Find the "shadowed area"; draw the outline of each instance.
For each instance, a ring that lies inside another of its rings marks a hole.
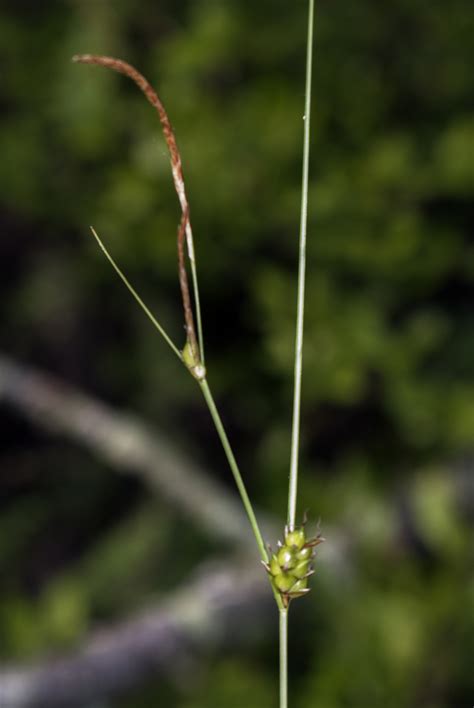
[[[0,416],[0,708],[146,708],[155,704],[183,708],[273,708],[277,701],[277,621],[266,577],[219,442],[196,383],[150,325],[90,236],[90,224],[181,351],[186,343],[179,279],[177,241],[192,219],[209,380],[269,545],[282,539],[287,507],[303,125],[306,3],[203,0],[6,2],[0,7]],[[300,479],[298,519],[309,509],[308,537],[315,535],[319,518],[323,537],[308,595],[290,608],[290,708],[462,708],[472,705],[474,638],[472,544],[474,509],[474,314],[472,46],[474,9],[468,0],[406,2],[320,0],[316,8]],[[188,203],[181,209],[158,116],[132,82],[114,72],[70,62],[74,54],[116,55],[143,72],[164,103],[180,150]]]

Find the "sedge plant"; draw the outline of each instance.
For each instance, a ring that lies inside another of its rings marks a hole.
[[[280,708],[288,708],[288,612],[290,604],[294,599],[305,596],[309,591],[308,580],[314,572],[312,565],[316,548],[323,540],[319,532],[314,538],[307,538],[305,527],[306,516],[299,526],[296,522],[300,417],[302,378],[306,260],[310,134],[314,0],[309,0],[306,70],[302,189],[300,224],[297,299],[297,314],[294,367],[294,389],[288,503],[287,517],[283,537],[275,553],[265,543],[241,473],[209,385],[204,353],[204,341],[195,246],[180,154],[174,132],[167,113],[158,95],[144,76],[128,63],[116,58],[89,54],[73,56],[73,62],[107,67],[132,79],[157,112],[169,152],[173,181],[181,209],[181,217],[177,234],[178,270],[183,309],[186,340],[182,350],[175,344],[163,326],[148,307],[113,258],[93,227],[91,231],[100,248],[128,290],[172,351],[196,381],[203,395],[222,445],[253,532],[262,563],[267,573],[279,613],[280,665]],[[191,287],[188,276],[188,266],[191,276]]]

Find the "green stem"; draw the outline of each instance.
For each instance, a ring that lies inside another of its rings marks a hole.
[[[116,263],[92,226],[91,227],[91,231],[99,246],[110,263],[129,291],[152,323],[179,359],[182,360],[182,355],[167,333],[138,294],[123,272]]]
[[[200,363],[204,366],[205,362],[204,349],[204,345],[201,310],[198,282],[196,263],[194,259],[191,262],[191,274],[193,285],[193,290],[196,318],[198,340],[200,359]]]
[[[199,384],[214,422],[215,426],[223,447],[237,486],[248,517],[259,549],[262,560],[266,563],[269,559],[265,544],[251,503],[246,490],[240,471],[231,447],[221,419],[206,379],[203,379]]]
[[[280,656],[280,708],[287,708],[288,702],[288,658],[287,654],[288,638],[288,609],[280,609],[279,616],[279,634]]]
[[[225,453],[228,463],[230,467],[253,531],[263,564],[267,564],[269,560],[268,552],[259,527],[257,520],[237,463],[220,416],[206,378],[198,381],[200,387],[206,402]],[[284,608],[282,597],[270,580],[271,587],[279,610],[282,611]]]
[[[300,425],[301,392],[303,342],[306,259],[306,245],[308,206],[308,190],[309,168],[310,136],[312,60],[314,11],[314,0],[309,0],[308,31],[307,46],[304,128],[304,143],[300,229],[297,312],[297,319],[295,343],[294,390],[291,456],[287,522],[290,529],[295,528],[297,496]]]

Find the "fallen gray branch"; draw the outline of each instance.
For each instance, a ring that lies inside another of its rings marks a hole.
[[[46,661],[28,668],[14,667],[0,672],[0,708],[74,708],[129,689],[147,678],[188,670],[197,655],[210,645],[223,646],[231,640],[232,646],[247,634],[247,639],[264,630],[273,602],[266,577],[259,563],[242,560],[243,565],[228,565],[206,570],[185,588],[172,594],[171,599],[137,619],[128,621],[114,629],[86,639],[83,647],[69,657]],[[244,548],[254,548],[253,542],[246,544],[251,532],[238,500],[197,465],[175,449],[159,434],[132,416],[117,412],[53,378],[0,356],[0,401],[13,407],[27,419],[50,432],[69,437],[103,458],[116,470],[137,473],[161,494],[184,511],[200,526]],[[331,540],[324,548],[324,565],[336,579],[348,575],[346,534],[324,528]],[[267,537],[275,539],[278,533],[268,521],[264,526]]]
[[[249,523],[238,498],[211,477],[196,463],[172,446],[161,434],[130,414],[120,413],[52,377],[0,355],[0,403],[8,404],[38,426],[51,432],[69,437],[105,460],[117,471],[133,472],[189,516],[199,528],[207,529],[213,536],[217,534],[223,539],[252,550],[254,557],[258,557]],[[342,529],[329,528],[325,524],[324,535],[330,540],[324,547],[325,564],[338,578],[348,567],[348,536]],[[258,516],[266,538],[273,542],[282,534],[282,528],[259,511]]]
[[[217,565],[206,564],[196,577],[179,590],[174,591],[171,597],[160,606],[122,624],[116,628],[93,635],[80,650],[65,657],[50,659],[31,667],[4,669],[0,672],[0,708],[78,708],[127,691],[144,681],[166,675],[181,680],[183,675],[192,676],[192,666],[203,650],[211,648],[217,649],[255,640],[255,636],[267,631],[272,619],[274,604],[265,575],[256,563],[235,562]]]
[[[53,433],[67,436],[80,443],[105,460],[117,470],[136,473],[141,476],[165,498],[183,510],[199,526],[233,543],[246,544],[251,537],[251,530],[239,500],[222,485],[215,481],[196,463],[177,450],[158,432],[131,415],[118,412],[54,378],[17,363],[4,356],[0,356],[0,401],[10,405],[35,424]],[[267,525],[268,539],[274,535]]]

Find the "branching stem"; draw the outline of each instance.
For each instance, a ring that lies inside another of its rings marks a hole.
[[[262,562],[266,564],[269,560],[268,552],[259,527],[252,505],[247,492],[236,460],[219,413],[207,381],[208,380],[204,379],[198,382],[213,420],[215,427],[222,444],[228,463],[230,467],[253,531],[260,554]],[[283,610],[284,608],[281,596],[272,583],[271,586],[279,610]]]
[[[247,514],[263,561],[268,563],[268,553],[251,503],[249,498],[237,463],[220,416],[210,389],[207,380],[203,379],[199,384],[210,412],[222,445]]]
[[[263,564],[268,564],[269,556],[251,503],[224,427],[205,376],[203,335],[197,272],[192,230],[180,156],[175,136],[163,104],[150,84],[135,68],[123,61],[115,58],[88,54],[75,56],[73,60],[77,62],[105,66],[129,77],[135,82],[158,113],[170,155],[174,183],[182,211],[182,216],[178,231],[178,265],[188,345],[191,349],[190,364],[186,359],[137,293],[110,255],[95,231],[92,232],[104,254],[135,299],[178,358],[185,364],[197,380],[211,415],[252,528]],[[309,0],[305,101],[302,191],[299,244],[297,317],[295,344],[294,388],[290,474],[287,523],[290,529],[295,529],[298,475],[303,341],[308,202],[312,61],[314,10],[314,0]],[[280,663],[280,708],[288,708],[288,610],[275,586],[271,583],[279,613]],[[194,324],[194,318],[184,254],[185,240],[192,275],[194,306],[197,326],[197,336]]]
[[[191,306],[187,307],[186,294],[189,300],[189,290],[186,276],[183,282],[182,269],[184,265],[184,258],[180,257],[180,283],[182,292],[185,315],[187,335],[195,360],[204,366],[204,350],[201,312],[195,253],[190,216],[190,211],[186,193],[180,153],[172,126],[164,106],[159,97],[151,85],[143,75],[131,65],[122,60],[112,57],[89,54],[82,54],[73,56],[73,62],[103,66],[111,69],[130,78],[141,90],[149,102],[157,111],[170,155],[171,167],[175,189],[181,206],[182,216],[179,233],[182,231],[182,238],[186,237],[188,255],[190,263],[193,286],[194,303],[197,322],[197,339],[194,328],[194,324]],[[186,293],[183,289],[184,281],[186,285]]]

